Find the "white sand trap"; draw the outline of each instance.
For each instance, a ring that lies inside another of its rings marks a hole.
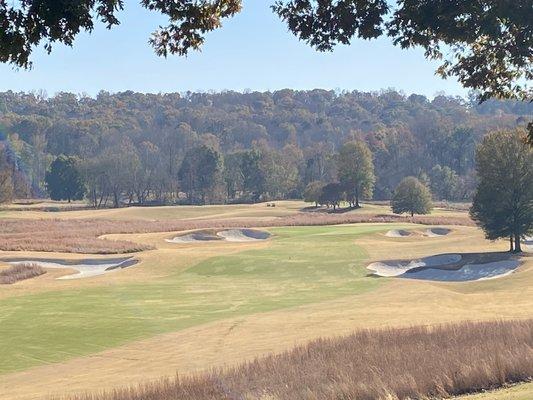
[[[412,232],[410,232],[406,230],[389,230],[385,235],[385,236],[390,237],[397,237],[395,238],[403,237],[407,237],[412,235]]]
[[[66,260],[44,259],[9,259],[1,260],[8,264],[13,265],[32,263],[46,269],[73,269],[79,272],[57,278],[59,280],[81,279],[106,274],[114,270],[126,268],[136,264],[137,260],[130,258],[121,258],[119,259],[98,259],[80,260],[78,264]]]
[[[264,231],[249,229],[230,229],[228,230],[224,230],[217,233],[218,236],[225,239],[226,241],[235,242],[250,242],[266,240],[271,236],[270,233]]]
[[[188,243],[201,242],[214,241],[221,240],[221,238],[210,231],[198,231],[175,237],[171,239],[166,239],[166,242],[173,243]]]
[[[427,257],[421,259],[405,261],[406,260],[397,260],[382,262],[376,262],[367,266],[367,269],[374,271],[374,275],[385,277],[393,277],[402,275],[411,270],[416,268],[427,267],[433,267],[454,264],[462,260],[462,256],[458,254],[442,254],[444,255],[439,255]]]
[[[451,231],[450,229],[444,228],[429,228],[424,232],[424,236],[431,237],[440,237],[448,235]]]
[[[455,282],[485,280],[499,278],[509,275],[520,265],[520,261],[511,259],[480,264],[466,264],[458,269],[446,269],[430,268],[407,272],[399,277],[403,278],[425,280]]]

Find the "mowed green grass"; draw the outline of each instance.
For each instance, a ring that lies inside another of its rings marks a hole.
[[[330,299],[345,295],[351,295],[371,290],[388,281],[368,277],[364,262],[367,257],[365,251],[354,243],[358,237],[401,226],[391,225],[371,225],[279,228],[271,229],[275,236],[267,247],[209,259],[184,271],[173,274],[164,279],[154,280],[145,283],[50,292],[0,300],[0,347],[2,351],[0,366],[0,373],[22,370],[45,363],[59,362],[77,356],[86,355],[161,333],[174,331],[223,318],[278,309]],[[138,268],[158,268],[147,262]]]

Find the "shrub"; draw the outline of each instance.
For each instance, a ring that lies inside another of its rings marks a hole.
[[[24,264],[18,264],[8,268],[4,270],[0,270],[0,284],[12,284],[22,280],[30,279],[44,274],[47,271],[38,265],[31,263],[26,263]]]

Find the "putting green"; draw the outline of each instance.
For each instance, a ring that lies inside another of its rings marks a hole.
[[[142,284],[128,284],[57,291],[0,299],[0,347],[2,351],[1,374],[47,363],[58,362],[81,355],[86,355],[161,333],[175,331],[203,323],[229,317],[278,309],[327,300],[346,295],[351,295],[371,290],[387,282],[369,277],[365,268],[366,252],[353,242],[360,236],[402,227],[397,224],[275,228],[269,230],[276,235],[266,248],[244,251],[234,254],[212,258],[162,279],[155,279]],[[154,268],[147,262],[141,268]]]

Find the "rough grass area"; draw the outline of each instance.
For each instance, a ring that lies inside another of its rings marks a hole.
[[[20,281],[37,277],[46,273],[46,270],[38,265],[31,263],[21,264],[10,267],[4,270],[0,270],[0,284],[13,284]]]
[[[176,267],[176,272],[161,279],[130,284],[48,292],[31,295],[12,297],[0,300],[0,347],[2,351],[0,374],[52,362],[56,362],[106,349],[161,333],[170,332],[225,318],[281,309],[370,291],[385,283],[368,276],[364,263],[367,253],[353,242],[359,237],[392,228],[386,225],[355,225],[339,227],[299,227],[274,229],[275,238],[267,248],[251,250],[210,258],[183,271]],[[164,263],[180,265],[180,257],[168,258]]]
[[[0,226],[0,250],[7,251],[27,251],[66,252],[96,254],[112,254],[129,253],[152,249],[152,246],[125,241],[119,241],[99,239],[100,235],[113,234],[168,232],[196,229],[219,228],[240,228],[290,226],[313,226],[376,222],[391,222],[414,223],[430,225],[462,225],[473,226],[473,222],[467,217],[422,216],[408,217],[392,215],[370,214],[343,214],[299,213],[294,215],[263,220],[252,218],[240,219],[196,220],[173,220],[153,221],[137,220],[127,221],[92,219],[41,219],[35,220],[27,219],[2,219]]]
[[[178,378],[103,394],[75,396],[68,400],[200,400],[267,399],[271,400],[326,399],[403,399],[439,398],[480,391],[530,379],[533,375],[533,319],[522,321],[467,322],[430,327],[415,327],[404,329],[368,330],[358,332],[346,337],[318,340],[284,353],[263,358],[232,368],[183,378]]]

